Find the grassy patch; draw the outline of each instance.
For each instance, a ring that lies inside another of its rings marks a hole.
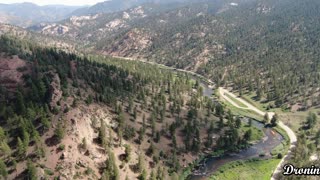
[[[313,112],[313,113],[317,114],[319,113],[319,109],[315,109],[313,108],[307,111],[291,112],[289,112],[279,114],[279,116],[280,120],[284,122],[286,124],[296,132],[299,132],[299,128],[301,128],[306,121],[307,117],[309,112]],[[314,129],[319,129],[320,127],[320,121],[316,121],[318,122]],[[319,114],[317,117],[318,119],[320,118]]]
[[[252,92],[253,93],[249,93],[243,94],[241,98],[243,99],[260,110],[263,111],[267,111],[271,112],[280,113],[287,111],[287,110],[280,108],[282,107],[268,109],[269,106],[270,108],[270,105],[273,105],[274,107],[275,101],[264,102],[256,100],[255,97],[256,97],[256,93]]]
[[[232,114],[249,117],[255,119],[259,121],[263,121],[263,117],[255,112],[250,110],[242,109],[235,107],[231,104],[229,102],[225,101],[224,104],[228,108],[234,113]],[[284,140],[281,144],[274,148],[272,152],[273,155],[277,155],[279,153],[286,154],[288,150],[289,146],[290,140],[286,132],[282,128],[278,127],[276,127],[272,128],[283,136]],[[261,139],[262,136],[263,138],[263,132],[258,132],[259,129],[253,127],[253,137],[252,141]],[[254,101],[252,100],[249,102],[254,105],[258,107],[263,110],[262,106],[257,105],[255,104],[259,104],[258,102],[252,103]],[[283,114],[285,113],[281,113],[280,116],[280,120],[284,121]],[[301,122],[301,120],[295,120],[296,123]],[[304,113],[304,116],[308,115],[306,114],[308,113]],[[298,118],[301,119],[301,118],[302,117]],[[298,125],[295,126],[298,127]]]
[[[226,106],[227,108],[231,110],[234,115],[244,116],[249,117],[255,119],[259,121],[262,121],[263,119],[263,117],[254,111],[247,109],[241,109],[234,106],[227,101],[223,101],[222,104]],[[221,97],[218,90],[215,90],[214,93],[217,97]]]
[[[277,156],[279,153],[284,154],[288,153],[287,152],[287,147],[289,146],[287,146],[285,141],[283,141],[283,142],[274,148],[271,152],[271,153],[273,156]]]
[[[259,109],[259,110],[266,111],[268,104],[266,103],[262,103],[259,101],[257,101],[253,98],[257,95],[254,93],[249,93],[244,94],[240,97],[245,100],[252,105]]]
[[[247,126],[247,124],[246,123],[242,123],[241,129],[240,129],[242,133],[244,133],[248,130],[251,129],[252,131],[252,136],[250,141],[255,142],[253,141],[258,141],[262,139],[264,135],[263,131],[257,128],[258,127],[250,126],[252,127]]]
[[[215,180],[215,179],[220,180],[230,180],[239,179],[254,180],[258,179],[265,180],[269,180],[271,176],[274,169],[280,161],[279,159],[259,160],[253,159],[251,160],[241,161],[237,161],[226,164],[219,168],[216,173],[212,176],[211,175],[210,179]]]
[[[246,108],[248,107],[237,99],[233,97],[227,93],[225,93],[225,95],[240,107],[245,108]]]
[[[236,107],[229,103],[229,102],[226,101],[222,103],[227,107],[227,108],[231,110],[234,115],[244,116],[249,117],[255,119],[259,121],[262,121],[263,119],[263,117],[254,111],[247,109],[241,109]]]

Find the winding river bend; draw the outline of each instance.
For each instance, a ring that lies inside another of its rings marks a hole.
[[[253,158],[260,158],[262,159],[271,158],[271,154],[272,149],[279,145],[284,139],[281,134],[270,128],[264,128],[263,124],[257,121],[252,121],[252,125],[260,129],[264,132],[264,137],[257,143],[251,146],[247,149],[241,151],[237,153],[228,154],[220,157],[215,157],[209,156],[199,163],[197,167],[193,170],[192,175],[190,175],[188,179],[193,180],[200,180],[207,179],[214,173],[215,173],[218,168],[227,163],[238,160],[245,160]],[[203,88],[203,92],[204,96],[212,97],[213,90],[206,85],[205,83],[201,82],[200,84]],[[243,123],[248,122],[249,118],[243,118]]]

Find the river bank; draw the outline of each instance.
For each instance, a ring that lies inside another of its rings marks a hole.
[[[188,179],[193,180],[201,180],[206,179],[218,171],[223,166],[230,163],[241,160],[247,160],[255,158],[258,159],[272,159],[273,157],[271,154],[272,150],[280,144],[281,144],[284,139],[282,135],[270,128],[264,128],[264,124],[263,124],[256,120],[252,121],[252,126],[262,129],[265,135],[259,142],[252,145],[246,149],[238,151],[240,152],[228,153],[224,154],[218,157],[212,157],[208,156],[205,162],[200,162],[200,164],[205,164],[200,173],[198,169],[197,171],[190,176],[189,175]],[[249,118],[245,118],[244,123],[248,123],[247,122]]]

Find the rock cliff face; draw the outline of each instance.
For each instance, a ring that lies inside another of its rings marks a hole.
[[[58,74],[52,74],[53,76],[52,83],[51,81],[50,88],[50,92],[51,96],[50,103],[50,107],[53,108],[57,106],[57,102],[61,99],[62,95],[61,87],[60,82],[60,78],[59,78]]]
[[[5,57],[0,55],[0,82],[1,86],[5,87],[8,91],[14,91],[19,85],[23,85],[23,75],[27,73],[29,68],[28,69],[27,63],[16,56],[10,57]]]

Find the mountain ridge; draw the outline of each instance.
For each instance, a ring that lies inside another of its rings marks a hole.
[[[108,0],[110,1],[106,1],[98,3],[92,6],[79,9],[73,12],[72,15],[80,16],[83,15],[89,15],[101,13],[112,13],[125,10],[137,6],[150,3],[151,4],[165,4],[182,3],[199,2],[199,0],[198,1],[194,0],[119,0]],[[206,0],[200,0],[203,1],[208,1]]]
[[[316,47],[320,44],[316,38],[320,31],[318,27],[312,24],[319,24],[319,20],[315,18],[320,14],[316,9],[320,7],[320,3],[315,0],[310,0],[306,2],[287,0],[280,1],[250,0],[227,1],[215,0],[214,2],[204,3],[185,4],[176,8],[156,12],[156,9],[161,9],[161,5],[153,6],[143,5],[114,13],[100,14],[94,19],[80,21],[76,23],[70,19],[54,25],[45,26],[37,31],[46,34],[53,34],[65,38],[77,39],[86,44],[89,48],[102,54],[147,59],[161,64],[194,71],[210,78],[219,84],[227,84],[240,91],[254,91],[258,94],[264,94],[262,98],[268,102],[271,107],[279,107],[285,104],[289,107],[303,103],[303,107],[311,107],[314,94],[303,101],[293,93],[302,94],[298,82],[306,78],[311,80],[303,87],[307,93],[318,86],[313,82],[318,82],[318,76],[313,66],[318,66]],[[283,84],[294,87],[292,90],[286,89]],[[278,80],[270,77],[280,76]],[[297,66],[304,67],[296,71]],[[267,84],[266,79],[274,83]],[[292,75],[295,70],[297,75]],[[279,74],[291,74],[282,76]],[[294,96],[294,101],[290,103]],[[281,91],[276,90],[278,87]]]
[[[2,18],[0,18],[0,22],[5,23],[9,23],[14,25],[18,25],[23,27],[27,27],[34,24],[42,22],[50,22],[62,20],[70,16],[71,13],[77,9],[78,9],[84,6],[76,6],[54,5],[47,5],[41,6],[31,3],[15,3],[13,4],[0,4],[0,14],[2,14]]]

